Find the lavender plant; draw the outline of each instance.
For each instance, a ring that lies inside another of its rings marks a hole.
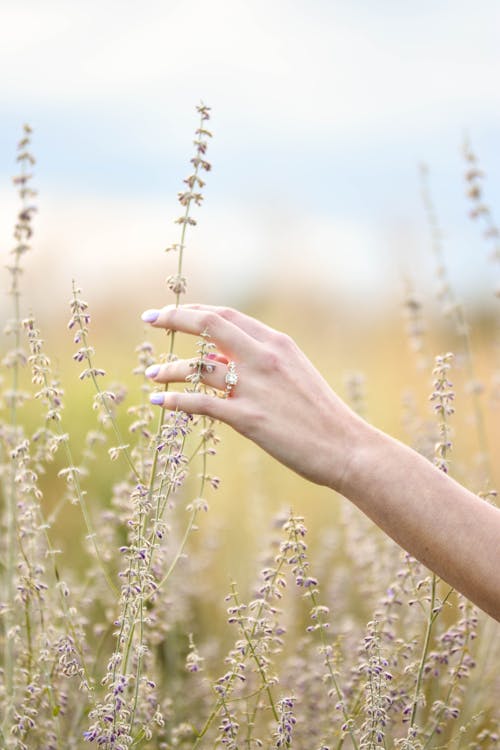
[[[478,157],[471,146],[470,142],[466,140],[463,147],[463,152],[466,165],[465,177],[466,189],[466,196],[470,204],[469,214],[471,219],[481,224],[483,228],[483,236],[489,246],[491,259],[494,263],[498,275],[498,264],[500,260],[500,233],[491,208],[486,201],[484,195],[484,183],[486,175],[480,166]],[[500,289],[497,284],[494,290],[495,296],[500,297]]]
[[[20,173],[15,179],[21,204],[14,232],[15,243],[8,266],[12,312],[5,331],[10,344],[3,359],[0,433],[1,499],[0,540],[4,553],[0,567],[0,746],[20,750],[40,748],[82,750],[90,746],[111,750],[134,748],[177,750],[296,748],[300,750],[494,748],[500,745],[498,709],[500,638],[474,608],[386,538],[352,507],[344,505],[339,523],[322,533],[319,544],[308,543],[304,517],[291,511],[275,523],[279,530],[268,542],[258,537],[263,565],[249,591],[232,581],[226,596],[215,588],[210,573],[211,539],[197,545],[194,533],[219,482],[209,466],[217,447],[216,425],[209,419],[161,411],[156,424],[149,397],[151,387],[144,371],[159,359],[150,340],[137,345],[134,376],[139,382],[133,404],[125,387],[108,382],[93,346],[89,308],[75,283],[72,290],[70,327],[80,379],[92,385],[93,422],[81,443],[64,414],[68,399],[81,398],[73,391],[65,392],[50,359],[35,314],[23,310],[22,265],[32,245],[35,192],[32,187],[31,129],[26,125],[18,150]],[[192,209],[201,206],[207,162],[209,108],[200,104],[190,173],[180,193],[179,239],[167,248],[177,265],[166,281],[176,306],[188,288],[184,262],[189,230],[196,224]],[[439,423],[414,422],[420,445],[434,444],[434,460],[442,471],[449,471],[454,392],[449,381],[450,355],[436,359],[432,399]],[[73,504],[79,513],[84,566],[73,570],[56,542],[58,522]],[[185,388],[201,390],[213,345],[204,333],[198,342]],[[412,292],[408,312],[418,355],[423,354],[421,307]],[[347,385],[353,405],[363,415],[367,410],[363,376],[352,374]],[[91,473],[104,474],[107,460],[120,470],[101,498],[88,480]],[[213,632],[215,601],[226,607],[227,630]],[[169,362],[177,358],[178,336],[171,333],[164,357]],[[201,614],[208,600],[212,604],[209,619]]]
[[[194,527],[197,514],[208,506],[204,497],[207,482],[217,483],[207,472],[207,458],[217,437],[207,419],[201,419],[200,441],[195,454],[202,456],[202,470],[198,498],[189,504],[190,519],[179,547],[168,566],[164,545],[167,527],[166,516],[182,488],[190,461],[186,453],[186,441],[193,429],[192,418],[181,412],[173,412],[165,418],[162,411],[156,435],[149,437],[149,418],[141,425],[150,441],[153,456],[151,461],[141,460],[148,474],[139,476],[109,409],[108,399],[113,397],[97,388],[98,396],[115,428],[120,444],[112,449],[112,458],[123,452],[131,470],[130,498],[132,505],[132,514],[127,523],[129,530],[127,543],[119,548],[127,564],[119,574],[122,581],[119,604],[119,613],[115,621],[116,645],[102,682],[106,689],[104,697],[90,712],[91,727],[83,734],[87,741],[117,749],[153,739],[165,722],[156,690],[158,685],[151,677],[151,627],[154,622],[154,611],[161,601],[161,592],[182,554],[188,537]],[[195,140],[196,153],[192,159],[193,173],[184,181],[188,188],[179,194],[179,201],[185,212],[176,222],[181,225],[180,242],[171,247],[178,253],[177,273],[168,277],[167,282],[178,306],[187,284],[182,265],[188,227],[197,224],[191,213],[192,204],[201,205],[203,183],[200,172],[211,170],[205,156],[210,133],[205,126],[209,116],[209,108],[202,104],[198,108],[200,121]],[[94,367],[89,354],[86,329],[80,312],[84,309],[75,294],[73,322],[78,322],[78,333],[85,346],[80,350],[88,366],[81,376],[95,378],[103,372]],[[207,354],[212,345],[202,336],[195,366],[189,379],[193,389],[200,389],[203,369],[208,365]],[[175,336],[172,332],[168,360],[175,359]]]
[[[439,282],[438,297],[442,305],[444,315],[451,319],[463,353],[463,360],[467,378],[466,389],[471,398],[478,445],[478,461],[482,475],[478,481],[481,485],[480,490],[484,496],[495,496],[495,491],[492,487],[492,471],[490,463],[490,452],[485,424],[484,409],[481,397],[484,390],[484,386],[477,374],[469,323],[465,311],[464,306],[458,299],[453,287],[447,267],[443,244],[443,234],[440,227],[430,191],[429,182],[429,169],[422,165],[421,172],[422,195],[431,237],[432,249],[436,264],[436,274]]]

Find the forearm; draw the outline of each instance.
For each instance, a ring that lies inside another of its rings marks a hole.
[[[496,619],[500,620],[500,511],[470,492],[433,466],[430,462],[406,446],[364,423],[358,423],[356,440],[342,478],[335,488],[348,498],[401,546]]]

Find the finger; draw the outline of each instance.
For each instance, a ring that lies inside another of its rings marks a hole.
[[[178,331],[199,336],[203,335],[214,341],[221,350],[232,358],[245,359],[250,357],[256,352],[254,339],[237,325],[229,321],[213,310],[209,309],[197,309],[186,306],[167,306],[161,309],[152,309],[144,312],[142,318],[145,322],[149,322],[152,326],[174,331]]]
[[[264,342],[273,338],[278,333],[274,329],[258,320],[235,309],[227,307],[201,304],[195,303],[189,303],[181,306],[182,308],[208,312],[213,312],[232,323],[250,336],[258,341]],[[158,311],[146,311],[155,313]]]
[[[191,309],[207,311],[213,311],[225,319],[231,322],[253,338],[263,342],[269,340],[276,332],[275,330],[260,321],[237,310],[232,308],[219,306],[190,303],[182,306]]]
[[[191,414],[206,416],[225,422],[229,422],[231,418],[231,414],[230,399],[217,398],[217,396],[196,392],[181,393],[167,391],[169,392],[155,392],[150,395],[150,400],[152,404],[158,405],[165,409],[172,411],[181,411]]]
[[[226,390],[225,378],[228,370],[226,362],[217,361],[211,358],[209,361],[204,361],[200,366],[200,360],[195,358],[188,360],[177,360],[163,364],[154,364],[147,368],[145,372],[146,376],[155,382],[163,384],[172,383],[191,382],[198,379],[204,384],[219,390]]]

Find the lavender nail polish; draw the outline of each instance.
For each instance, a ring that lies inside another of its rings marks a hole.
[[[155,322],[157,319],[159,315],[160,311],[156,309],[148,309],[142,313],[141,318],[144,322],[151,323]]]
[[[145,373],[146,377],[151,378],[155,378],[158,374],[160,370],[160,365],[154,364],[145,369]]]
[[[160,392],[154,392],[150,394],[150,402],[155,405],[162,405],[164,400],[164,394]]]

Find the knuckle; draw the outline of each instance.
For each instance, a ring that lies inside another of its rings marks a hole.
[[[207,331],[211,336],[217,328],[218,319],[218,315],[212,311],[204,312],[200,319],[201,327],[201,332]]]
[[[273,349],[269,350],[265,359],[266,369],[273,371],[277,371],[280,369],[282,361],[282,357],[280,353],[279,353]]]
[[[278,332],[276,335],[276,344],[278,348],[282,351],[288,352],[295,348],[295,343],[293,339],[287,333]]]
[[[281,335],[277,335],[271,343],[267,345],[263,362],[266,370],[273,372],[277,371],[280,372],[286,365],[289,358],[290,348],[289,343],[281,338]]]
[[[233,308],[229,307],[222,307],[219,311],[219,315],[226,320],[231,321],[233,321],[236,316],[236,312]]]
[[[287,369],[291,360],[296,357],[297,347],[294,340],[289,335],[278,332],[274,332],[271,340],[267,342],[262,360],[263,369],[269,373],[276,373],[283,374]]]

